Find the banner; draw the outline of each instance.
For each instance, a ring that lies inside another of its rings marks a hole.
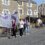
[[[15,20],[16,18],[16,24],[20,23],[19,22],[19,19],[17,14],[13,14],[12,13],[11,18]]]
[[[16,24],[19,23],[19,19],[17,14],[13,14],[11,15],[7,14],[5,15],[1,15],[0,18],[0,27],[12,28],[12,19],[15,19],[16,17]]]
[[[0,16],[0,27],[4,27],[11,28],[12,27],[11,20],[11,15],[3,15],[5,16]]]

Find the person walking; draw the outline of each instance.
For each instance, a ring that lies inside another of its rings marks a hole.
[[[19,25],[20,24],[19,30],[20,32],[20,36],[24,35],[23,34],[24,25],[24,21],[20,19]]]
[[[12,22],[12,36],[15,36],[16,38],[16,20],[13,19]]]
[[[29,34],[30,30],[30,21],[29,23],[27,19],[26,24],[26,34]]]

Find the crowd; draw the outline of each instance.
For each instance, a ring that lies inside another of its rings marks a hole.
[[[25,33],[26,29],[28,30],[29,25],[28,21],[24,19],[20,19],[18,24],[16,24],[16,18],[12,20],[12,25],[11,32],[11,36],[15,36],[16,39],[16,34],[19,30],[19,34],[22,38],[24,31]]]
[[[10,28],[11,30],[11,36],[15,36],[16,38],[16,34],[19,30],[20,37],[21,36],[24,34],[22,33],[26,31],[24,30],[28,30],[29,24],[28,25],[28,20],[24,19],[19,19],[17,13],[18,12],[14,12],[13,14],[4,13],[6,14],[0,16],[1,17],[1,21],[0,21],[2,25],[1,28],[2,26],[3,28],[4,29],[2,33],[4,34],[6,32],[7,34],[7,31],[9,35],[10,32]],[[5,24],[5,22],[6,22],[6,23]],[[3,23],[4,24],[2,24],[2,23]]]

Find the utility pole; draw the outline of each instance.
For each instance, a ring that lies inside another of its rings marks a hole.
[[[44,3],[45,1],[43,0],[42,3],[42,15],[44,15]]]
[[[29,0],[29,24],[30,22],[30,2],[32,1]],[[30,27],[30,26],[29,25],[29,27]]]

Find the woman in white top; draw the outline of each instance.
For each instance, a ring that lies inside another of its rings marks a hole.
[[[19,30],[20,32],[20,36],[24,35],[23,34],[24,25],[24,21],[20,19],[20,23],[19,21],[20,25]]]

